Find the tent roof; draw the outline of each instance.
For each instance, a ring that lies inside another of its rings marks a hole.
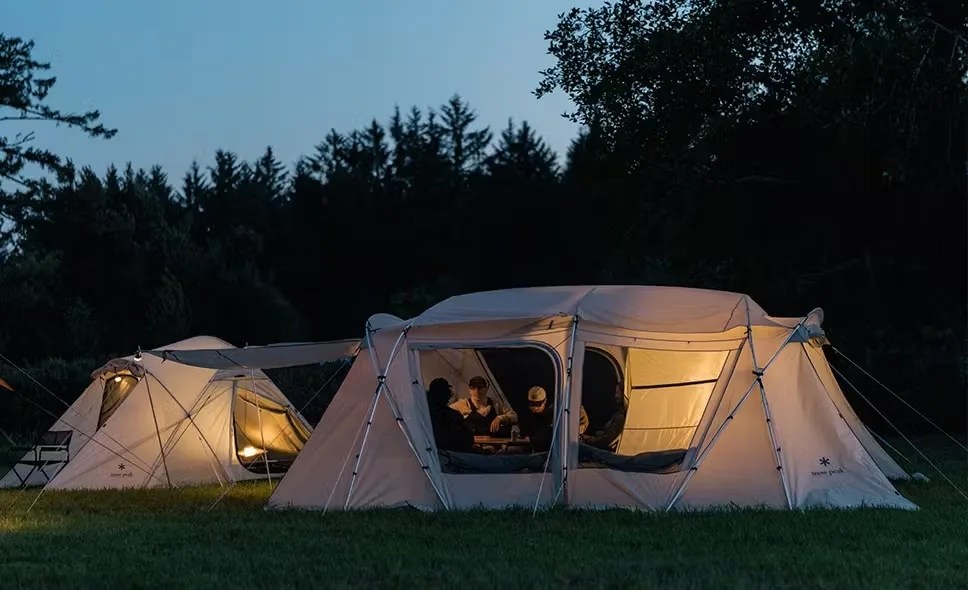
[[[188,350],[211,349],[224,349],[235,348],[233,345],[222,339],[213,336],[202,335],[192,337],[153,349],[154,350]]]
[[[579,316],[582,320],[651,332],[719,333],[746,324],[748,304],[751,325],[779,326],[759,305],[745,294],[684,287],[602,285],[598,286],[560,286],[523,288],[489,291],[454,296],[433,306],[414,319],[413,326],[482,321],[540,319],[555,316]]]

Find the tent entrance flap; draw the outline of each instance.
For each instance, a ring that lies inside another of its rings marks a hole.
[[[295,413],[293,409],[274,401],[247,388],[253,382],[240,380],[235,389],[233,417],[237,457],[241,465],[251,472],[276,474],[286,472],[309,438],[311,431]]]

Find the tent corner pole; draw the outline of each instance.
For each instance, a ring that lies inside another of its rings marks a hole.
[[[166,480],[170,490],[172,486],[169,471],[168,472],[164,447],[161,439],[159,426],[148,379],[145,379],[145,384],[156,432],[162,462],[165,472]]]
[[[786,474],[783,468],[781,452],[773,426],[770,408],[765,386],[763,382],[764,369],[760,368],[756,356],[749,306],[749,296],[745,297],[747,321],[746,327],[755,380],[759,390],[768,432],[772,447],[777,470],[783,490],[788,509],[793,509],[793,503]]]
[[[717,429],[706,448],[698,454],[695,462],[665,508],[666,512],[671,511],[684,492],[688,484],[720,437],[749,396],[757,382],[753,380],[741,398]],[[765,373],[773,363],[779,354],[794,337],[809,316],[802,318],[773,354],[760,372]]]

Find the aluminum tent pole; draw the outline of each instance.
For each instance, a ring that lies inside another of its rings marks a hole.
[[[726,418],[720,425],[704,451],[698,455],[694,465],[690,469],[683,481],[667,505],[665,511],[670,511],[683,493],[686,487],[711,450],[751,393],[757,382],[754,380]],[[809,315],[801,319],[771,357],[760,372],[765,373],[781,352],[797,333],[809,316]]]
[[[789,488],[789,483],[782,465],[781,449],[778,445],[776,435],[773,427],[772,418],[764,384],[762,380],[763,370],[759,367],[756,356],[749,307],[749,296],[743,296],[746,304],[747,322],[747,340],[749,344],[753,367],[753,373],[760,392],[761,400],[767,427],[772,446],[776,464],[776,469],[780,478],[788,508],[792,510],[793,504]]]
[[[556,417],[553,426],[551,439],[552,443],[539,484],[532,515],[536,514],[539,505],[545,479],[549,468],[554,447],[558,442],[558,430],[563,413],[571,414],[566,406],[570,401],[566,396],[565,391],[570,392],[570,387],[574,346],[576,338],[579,317],[576,313],[572,319],[572,327],[567,346],[568,354],[566,358],[566,375],[562,389],[559,395],[559,403],[556,413]],[[562,456],[561,468],[562,476],[561,484],[553,500],[553,504],[557,499],[558,495],[564,488],[567,478],[567,441]],[[566,422],[565,438],[567,439],[568,426]]]
[[[401,332],[391,350],[389,358],[387,362],[386,369],[380,372],[378,365],[374,368],[377,375],[377,385],[372,404],[367,418],[366,427],[359,451],[356,456],[356,462],[352,473],[349,487],[344,504],[344,510],[348,509],[357,479],[363,454],[367,443],[380,396],[384,391],[385,385],[386,373],[392,363],[398,347],[409,327]],[[367,335],[368,347],[371,351],[371,355],[375,355],[373,348],[373,343],[370,330],[368,328]]]

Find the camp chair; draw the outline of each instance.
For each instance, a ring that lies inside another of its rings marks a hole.
[[[65,431],[49,431],[42,435],[36,444],[31,447],[14,447],[15,451],[27,453],[32,453],[32,458],[28,456],[21,458],[12,470],[23,486],[26,486],[32,475],[39,471],[49,483],[52,476],[45,471],[48,466],[66,464],[70,459],[70,441],[73,433],[72,429]],[[18,470],[19,466],[25,466],[31,468],[23,477]]]

